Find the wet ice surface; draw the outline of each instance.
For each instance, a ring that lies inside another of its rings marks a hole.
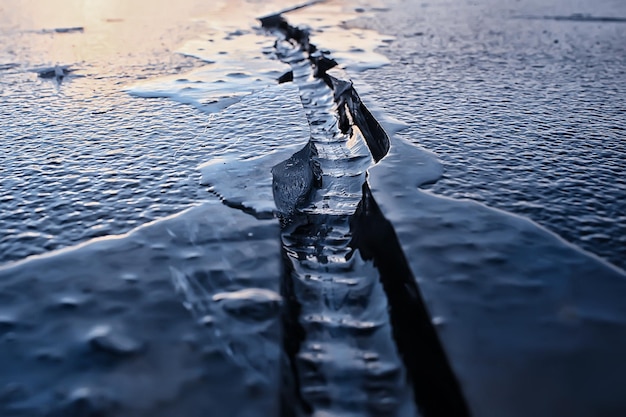
[[[237,150],[242,158],[267,153],[285,144],[285,139],[299,138],[306,126],[298,116],[298,101],[289,101],[289,95],[276,88],[267,93],[249,97],[230,111],[211,119],[189,107],[163,100],[153,100],[148,108],[144,100],[112,95],[82,99],[84,109],[82,114],[66,114],[64,100],[75,100],[71,93],[72,84],[58,94],[51,85],[41,84],[36,95],[37,105],[30,108],[20,106],[24,96],[18,93],[6,95],[4,124],[8,133],[4,138],[14,142],[0,157],[2,162],[0,227],[6,231],[0,239],[4,262],[82,242],[94,237],[122,233],[133,227],[177,212],[209,197],[208,188],[199,186],[200,176],[197,166]],[[282,136],[277,134],[276,125],[261,122],[276,114],[284,114]],[[40,96],[47,88],[50,95]]]
[[[566,415],[575,416],[597,415],[620,416],[626,407],[619,392],[626,374],[622,359],[625,340],[626,312],[622,301],[626,290],[626,277],[621,271],[590,256],[526,219],[492,209],[475,202],[454,200],[415,190],[422,183],[433,179],[423,176],[422,166],[430,164],[429,156],[396,138],[388,156],[370,170],[369,182],[373,196],[392,225],[417,281],[452,366],[461,384],[473,415],[487,416]],[[392,175],[400,161],[408,163],[405,178]],[[373,245],[386,246],[377,242],[378,235],[372,235]]]
[[[188,189],[207,189],[201,196],[206,202],[166,220],[160,219],[125,236],[111,236],[1,268],[0,349],[4,352],[0,375],[0,408],[2,415],[27,416],[131,415],[135,416],[210,415],[279,415],[281,345],[279,315],[282,301],[278,291],[281,270],[277,220],[259,220],[222,204],[208,192],[210,183],[219,181],[211,191],[221,197],[226,169],[202,168],[204,186],[199,185],[198,157],[219,164],[225,160],[239,173],[252,169],[255,182],[229,182],[231,190],[243,185],[248,195],[256,198],[250,207],[270,215],[275,211],[271,194],[271,167],[287,157],[308,138],[307,126],[294,86],[280,84],[246,98],[211,119],[212,124],[198,141],[186,139],[170,145],[182,156],[194,154],[195,158],[170,167],[198,173]],[[180,195],[173,212],[201,200],[192,193]],[[157,150],[148,155],[150,161],[167,165]],[[259,169],[259,154],[268,162],[267,170]],[[210,157],[201,152],[209,139]],[[128,218],[118,224],[119,230],[129,226]],[[264,183],[269,191],[262,200]]]
[[[255,17],[277,10],[271,5],[212,4],[212,12],[199,18],[183,30],[169,28],[165,35],[136,14],[135,5],[127,9],[117,4],[88,16],[75,11],[58,16],[34,0],[42,15],[49,12],[51,17],[36,16],[29,20],[9,13],[2,34],[15,38],[15,43],[0,50],[3,71],[0,80],[0,125],[4,152],[0,156],[0,229],[7,231],[0,238],[0,264],[79,243],[95,237],[126,232],[136,226],[169,215],[207,198],[206,187],[198,187],[200,175],[196,168],[246,144],[260,145],[253,121],[263,117],[256,109],[272,111],[280,102],[266,96],[267,102],[247,101],[235,112],[215,119],[176,102],[192,104],[208,112],[218,111],[272,85],[287,67],[271,57],[267,50],[272,44],[271,38],[260,35]],[[151,34],[165,46],[146,48],[124,41],[128,35],[146,41]],[[307,126],[287,112],[283,120],[291,124],[295,137]],[[51,27],[69,28],[84,25],[85,31],[60,32],[47,30]],[[365,51],[345,52],[346,56],[359,57],[362,63],[369,59]],[[156,24],[164,19],[156,8],[148,16]],[[130,97],[125,91],[140,97],[166,97],[172,100],[146,100]],[[345,29],[333,29],[338,22],[336,18],[325,30],[349,34]],[[335,4],[329,11],[340,17],[342,7]],[[194,1],[181,10],[198,8]],[[182,39],[182,45],[171,45],[172,41]],[[43,19],[43,33],[36,25]],[[172,21],[179,15],[172,12]]]
[[[128,93],[140,97],[162,97],[193,105],[206,112],[217,112],[239,101],[246,96],[276,84],[276,81],[288,68],[276,60],[268,59],[267,52],[272,46],[271,40],[260,35],[258,29],[241,30],[231,26],[215,29],[212,33],[205,35],[206,39],[190,41],[180,48],[180,53],[203,60],[208,64],[189,73],[150,80],[128,87]]]
[[[237,117],[224,117],[220,127],[223,133],[223,139],[228,140],[230,144],[223,153],[217,155],[199,167],[202,174],[200,182],[227,205],[244,211],[259,218],[273,218],[280,209],[275,202],[272,186],[272,168],[286,159],[305,145],[310,137],[305,114],[301,106],[297,88],[291,84],[271,87],[259,94],[259,98],[247,98],[239,104],[245,108],[252,108],[256,112],[259,105],[274,111],[274,115],[279,117],[281,123],[271,123],[267,113],[259,119],[258,113],[244,122],[251,123],[255,118],[266,125],[266,129],[260,130],[252,123],[248,125],[251,129],[247,135],[241,119]],[[226,115],[239,113],[240,105],[236,105],[226,111]],[[281,127],[285,130],[276,130]]]
[[[383,12],[364,26],[397,36],[399,40],[379,49],[390,58],[390,66],[361,74],[363,79],[373,87],[368,96],[375,97],[386,112],[410,125],[401,135],[416,144],[437,154],[444,166],[444,177],[429,188],[432,192],[456,198],[467,198],[529,217],[572,242],[622,267],[626,267],[626,157],[626,42],[626,24],[591,17],[626,17],[625,4],[615,1],[530,3],[496,2],[486,1],[450,5],[441,1],[417,5],[413,13]],[[543,16],[547,19],[527,19],[522,16]]]
[[[187,163],[199,163],[200,152],[180,148],[187,140],[202,148],[206,137],[200,137],[209,123],[206,116],[171,102],[154,102],[153,109],[146,109],[144,100],[133,99],[121,90],[122,86],[142,78],[187,71],[197,65],[197,60],[171,54],[169,48],[199,30],[198,25],[187,23],[185,12],[195,7],[191,2],[163,17],[157,8],[147,15],[136,3],[126,6],[114,1],[104,8],[59,7],[50,8],[46,1],[34,0],[12,5],[1,4],[6,10],[0,20],[0,35],[3,39],[0,55],[3,70],[0,75],[0,127],[1,131],[0,182],[0,264],[82,242],[94,237],[125,232],[138,225],[177,212],[198,200],[202,193],[196,186],[198,176],[192,168],[179,169]],[[85,27],[83,31],[59,31],[47,29]],[[126,42],[130,36],[138,43]]]
[[[179,211],[203,197],[197,186],[198,176],[188,164],[196,164],[202,161],[200,150],[207,147],[207,137],[202,135],[209,120],[184,108],[165,102],[155,103],[150,110],[143,103],[112,93],[81,99],[82,113],[75,113],[73,101],[77,98],[70,93],[73,86],[66,85],[60,94],[54,87],[38,80],[25,81],[37,90],[23,93],[13,84],[14,92],[4,90],[2,112],[5,146],[0,160],[2,165],[0,226],[4,232],[0,242],[3,263],[9,261],[71,245],[95,237],[124,232],[133,227]],[[158,121],[154,119],[155,114],[160,116]]]
[[[361,201],[361,187],[366,178],[366,169],[374,163],[363,134],[356,125],[342,126],[332,88],[324,80],[314,76],[315,64],[305,46],[311,39],[307,34],[289,40],[286,32],[273,27],[272,32],[277,38],[276,57],[290,65],[310,131],[309,144],[272,168],[274,198],[281,217],[281,237],[287,272],[283,280],[283,291],[287,309],[296,317],[285,321],[285,332],[288,338],[286,352],[289,357],[299,394],[291,400],[293,410],[304,409],[315,415],[360,416],[415,416],[417,411],[411,393],[412,387],[393,338],[393,330],[388,312],[389,308],[377,269],[371,261],[365,261],[352,243],[351,219]],[[346,89],[349,83],[341,83]]]
[[[214,201],[134,231],[129,235],[98,240],[74,249],[16,264],[0,271],[0,415],[5,416],[123,416],[278,415],[280,367],[279,281],[280,261],[277,224],[272,221],[261,221]]]
[[[429,416],[448,399],[435,381],[440,374],[427,372],[437,334],[474,415],[623,415],[626,280],[621,273],[529,221],[468,201],[447,199],[416,190],[439,178],[441,167],[432,155],[393,138],[391,152],[369,171],[370,193],[358,194],[368,160],[358,152],[366,150],[362,142],[348,140],[358,157],[329,141],[336,110],[320,79],[259,89],[253,96],[220,96],[213,117],[174,101],[185,101],[185,89],[170,85],[172,78],[205,82],[217,73],[199,70],[197,61],[177,57],[175,65],[123,67],[121,80],[111,73],[98,75],[95,65],[74,63],[66,68],[48,61],[15,66],[7,60],[0,80],[7,149],[2,176],[3,261],[115,233],[156,218],[156,222],[116,238],[111,236],[0,268],[0,411],[15,415],[284,415],[300,397],[320,411],[337,410],[342,415],[414,414],[406,374],[411,374],[417,406]],[[481,164],[465,166],[467,173],[450,178],[452,154],[445,151],[460,146],[473,158],[490,154],[493,143],[472,147],[481,122],[496,130],[505,128],[489,112],[466,136],[455,134],[458,120],[467,122],[463,109],[477,105],[473,100],[437,101],[450,92],[450,82],[465,87],[466,78],[446,78],[434,84],[429,71],[400,77],[388,68],[360,74],[372,87],[367,91],[392,114],[410,123],[420,105],[419,125],[412,125],[403,135],[412,139],[435,133],[448,171],[438,192],[453,192],[454,180],[480,189],[480,180],[512,191],[514,176],[504,181],[498,171],[511,160],[528,156],[516,151],[483,173]],[[430,62],[434,72],[481,55],[464,39],[469,49],[458,52],[454,38],[437,45],[446,53],[421,56],[417,41],[425,34],[393,26],[401,36],[395,43],[372,32],[355,32],[330,47],[348,72],[382,64],[372,47],[384,42],[401,67]],[[300,198],[300,211],[306,220],[282,223],[270,218],[282,201],[271,195],[272,167],[276,178],[311,136],[319,151],[298,156],[310,168],[315,158],[324,173],[320,185],[315,175],[294,176],[297,187],[284,186]],[[530,20],[538,26],[606,20],[576,18],[578,12],[564,9],[561,15],[537,6],[511,15],[541,16]],[[118,90],[143,84],[163,87],[171,100],[132,98]],[[485,12],[478,5],[440,12],[472,16],[479,9],[484,23],[500,12]],[[476,62],[478,69],[490,70],[491,51],[500,49],[507,63],[509,43],[495,43],[486,52],[487,62]],[[314,8],[291,13],[296,22],[316,23]],[[347,31],[324,26],[323,31],[313,31],[315,43]],[[519,113],[502,106],[503,122],[521,117],[521,124],[536,134]],[[418,317],[412,307],[424,296],[430,316]],[[285,356],[298,354],[296,366],[303,376],[299,384]],[[607,170],[618,193],[608,194],[619,205],[620,176]],[[424,337],[414,329],[433,322],[438,332]],[[84,32],[47,30],[38,35],[80,36]],[[391,31],[384,10],[377,10],[381,31]],[[405,22],[403,8],[390,8],[393,21]],[[503,204],[520,205],[519,193],[509,192]],[[567,148],[562,158],[576,162],[584,157]],[[429,28],[463,33],[464,24]],[[515,52],[542,50],[556,44],[552,41]],[[556,109],[545,118],[553,124],[563,123]],[[415,372],[410,361],[427,363],[426,372]],[[607,140],[609,160],[620,145]],[[574,115],[574,104],[554,91]],[[321,121],[312,110],[319,105],[325,113]],[[538,185],[544,177],[525,170]],[[361,50],[352,44],[356,38],[368,44]],[[300,350],[289,352],[291,343],[303,342]],[[294,78],[309,76],[294,66]],[[165,221],[162,217],[198,205]],[[593,134],[597,120],[582,128]],[[589,164],[585,173],[595,174],[598,165]],[[256,80],[254,70],[238,76]],[[472,83],[489,85],[496,76]],[[534,96],[515,95],[520,104]],[[360,244],[352,240],[355,231],[362,235]],[[445,131],[438,121],[454,123]],[[296,321],[304,335],[289,326]],[[620,48],[610,41],[601,48]],[[424,107],[433,104],[432,117]],[[419,90],[420,82],[433,89]]]

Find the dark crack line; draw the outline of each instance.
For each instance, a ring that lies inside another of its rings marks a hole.
[[[412,385],[414,399],[423,416],[466,416],[470,414],[460,387],[447,358],[392,226],[379,209],[366,183],[366,172],[371,163],[380,161],[389,151],[390,141],[385,131],[361,101],[351,82],[327,74],[337,63],[310,43],[307,30],[290,25],[280,13],[260,18],[263,26],[277,36],[276,49],[279,58],[293,68],[278,81],[298,84],[311,129],[311,144],[318,152],[309,154],[309,163],[298,159],[284,162],[292,171],[280,167],[274,170],[274,195],[278,207],[282,207],[283,245],[286,267],[283,288],[287,307],[285,317],[285,349],[290,358],[299,402],[307,413],[318,410],[329,411],[362,411],[361,415],[397,415],[398,407],[377,408],[361,408],[359,404],[343,409],[332,402],[342,402],[327,391],[335,370],[320,369],[325,363],[312,357],[306,345],[317,339],[310,335],[316,331],[302,314],[320,301],[307,288],[306,280],[322,269],[321,277],[329,282],[316,288],[326,292],[341,291],[341,285],[333,281],[335,274],[341,274],[341,266],[361,257],[373,264],[387,299],[394,341]],[[366,143],[370,156],[367,162],[344,155],[342,163],[334,166],[323,159],[332,148],[327,145],[338,139],[333,127],[347,137],[360,139]],[[362,187],[358,195],[352,190],[341,208],[328,200],[339,197],[327,191],[337,187],[334,168],[351,170],[351,164],[358,167],[352,181],[341,183],[341,187]],[[315,91],[322,96],[323,85],[315,85],[316,80],[320,80],[332,90],[334,102],[332,118],[316,115]],[[320,178],[314,167],[321,169],[321,183],[291,187],[294,176],[302,175],[308,178]],[[397,394],[391,391],[396,377],[402,370],[390,368],[391,373],[383,384],[387,400]],[[346,328],[339,332],[324,328],[338,338],[358,337],[358,330]],[[329,237],[335,230],[344,227],[347,221],[350,230],[342,234],[337,245],[337,236]],[[325,303],[334,303],[336,299],[332,294],[324,298]],[[365,296],[359,302],[374,303],[371,297]],[[373,376],[364,372],[358,377],[373,380]],[[308,355],[308,362],[303,364],[303,355]],[[363,337],[366,345],[374,340]],[[315,390],[314,396],[304,390]],[[354,272],[355,268],[349,267],[345,271]],[[366,264],[359,267],[364,270],[368,268]]]
[[[365,262],[351,245],[350,218],[355,212],[362,197],[361,186],[365,181],[367,168],[372,162],[372,156],[358,128],[352,124],[341,128],[333,92],[323,76],[334,63],[318,54],[312,66],[311,53],[316,48],[309,44],[303,49],[298,37],[307,36],[305,31],[294,30],[277,42],[277,53],[280,59],[291,65],[294,83],[299,87],[302,104],[308,118],[311,134],[310,144],[273,169],[275,205],[282,214],[282,240],[286,271],[283,288],[287,307],[285,349],[290,358],[294,382],[298,383],[297,399],[304,413],[324,412],[331,415],[406,416],[407,403],[414,409],[411,392],[406,383],[407,376],[394,343],[382,287],[372,262]]]
[[[364,258],[373,260],[380,273],[380,277],[390,304],[390,314],[394,333],[394,337],[413,382],[415,399],[424,416],[466,416],[470,414],[459,385],[444,351],[413,275],[390,222],[385,218],[374,199],[367,184],[363,184],[364,198],[352,220],[352,229],[354,234],[353,245],[360,250]]]

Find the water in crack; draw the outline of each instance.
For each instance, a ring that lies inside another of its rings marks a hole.
[[[302,335],[298,341],[289,341],[292,366],[298,383],[301,406],[316,415],[359,416],[415,416],[416,412],[410,383],[393,338],[387,303],[377,270],[371,261],[364,261],[351,244],[350,219],[354,214],[362,198],[361,188],[366,179],[366,170],[374,161],[358,126],[352,124],[346,129],[341,128],[333,92],[321,77],[315,77],[315,60],[310,60],[309,51],[303,50],[303,39],[287,39],[282,32],[275,32],[279,39],[276,45],[278,58],[290,64],[311,131],[310,146],[316,152],[300,152],[286,162],[295,161],[274,167],[274,196],[281,213],[284,226],[281,235],[287,265],[285,297],[297,313],[290,336]],[[299,175],[310,187],[298,187],[301,192],[293,192],[294,175]],[[321,181],[314,183],[315,169],[321,170]]]
[[[284,295],[297,305],[299,313],[297,325],[304,334],[291,360],[299,386],[303,407],[315,413],[342,416],[416,416],[410,385],[393,339],[385,294],[379,281],[378,272],[371,262],[364,261],[358,252],[349,246],[351,235],[347,225],[349,216],[310,214],[294,220],[282,233],[283,248],[289,260],[290,268],[286,279],[291,280],[290,291]]]
[[[277,221],[257,220],[213,202],[206,206],[138,230],[125,237],[100,239],[85,246],[0,268],[0,414],[21,416],[44,415],[75,416],[87,410],[100,415],[278,415],[280,337],[276,314],[280,262]],[[477,415],[593,415],[625,415],[620,389],[624,384],[624,277],[531,223],[482,206],[416,193],[416,188],[440,172],[431,154],[394,142],[395,153],[371,170],[372,192],[393,225],[424,292],[447,349]],[[33,241],[31,229],[50,230],[66,244],[88,238],[68,239],[65,230],[81,231],[119,212],[125,216],[103,234],[117,233],[131,227],[136,214],[127,215],[128,208],[142,210],[167,197],[168,208],[149,217],[158,218],[195,202],[194,182],[172,183],[171,178],[209,158],[203,181],[230,206],[243,209],[262,218],[272,213],[271,168],[299,150],[309,138],[308,126],[292,85],[264,89],[221,112],[205,132],[205,116],[157,101],[134,100],[132,110],[127,101],[115,102],[112,114],[130,113],[134,116],[111,129],[110,118],[96,117],[106,99],[96,99],[87,118],[71,119],[74,125],[54,124],[68,115],[65,98],[43,91],[47,120],[42,124],[36,111],[14,120],[31,124],[23,137],[8,136],[12,146],[4,167],[20,166],[20,155],[36,155],[36,148],[46,148],[45,161],[27,158],[29,164],[4,177],[3,220],[12,234],[25,224],[22,241]],[[357,197],[343,187],[350,182],[332,164],[351,154],[323,143],[319,142],[328,176],[321,182],[331,188],[342,184],[339,194],[312,187],[307,191],[322,202],[316,208],[300,202],[304,214],[282,231],[283,246],[293,245],[291,293],[311,302],[298,327],[306,326],[312,338],[354,335],[331,347],[334,356],[357,358],[346,362],[346,378],[373,382],[361,392],[350,392],[337,370],[343,365],[303,338],[299,367],[309,376],[307,398],[323,409],[335,395],[317,376],[332,375],[337,389],[358,401],[373,386],[384,388],[346,412],[398,411],[391,399],[398,385],[397,358],[383,310],[393,302],[383,297],[371,265],[346,243],[349,234],[343,213],[349,213]],[[108,179],[106,210],[84,217],[63,207],[63,228],[50,216],[32,222],[28,214],[40,212],[44,202],[58,208],[54,190],[80,212],[80,191],[89,195]],[[92,153],[105,157],[111,144],[137,126],[137,113],[149,119],[187,129],[193,113],[196,128],[165,139],[161,125],[139,122],[150,137],[129,154],[116,149],[94,166],[81,161]],[[11,84],[19,72],[9,64],[1,85],[7,121],[29,94],[26,84]],[[88,137],[104,147],[77,146],[76,166],[62,159],[56,138],[74,139],[77,131],[94,124],[102,131]],[[386,100],[396,94],[406,99],[405,77],[392,72],[385,77],[402,81],[381,84],[378,71],[371,78]],[[75,177],[73,170],[96,171],[104,165],[113,169],[102,176]],[[155,177],[158,193],[145,193],[144,177]],[[355,177],[362,178],[361,164],[370,165],[357,150]],[[78,82],[63,84],[67,93],[84,94]],[[43,146],[34,130],[53,127]],[[136,160],[157,172],[126,171],[123,167],[137,167]],[[250,73],[229,70],[233,79],[254,78]],[[312,131],[331,128],[325,122],[312,121]],[[199,314],[197,324],[182,307],[183,303]],[[371,362],[381,365],[376,369],[349,368]],[[115,193],[126,182],[135,191]],[[373,384],[378,371],[383,374],[383,384]],[[440,95],[445,89],[432,87],[431,94]],[[374,355],[361,344],[376,345]],[[172,278],[182,295],[175,296]],[[330,405],[342,409],[341,398]],[[356,271],[345,274],[340,265]],[[342,299],[352,288],[359,291]],[[360,309],[365,301],[372,310]]]
[[[106,237],[58,252],[28,259],[0,268],[0,349],[3,353],[0,376],[0,414],[16,416],[50,415],[77,416],[86,413],[102,415],[168,416],[177,415],[277,415],[279,392],[280,332],[277,314],[280,261],[278,221],[258,220],[224,206],[198,189],[188,171],[205,160],[202,181],[228,205],[243,208],[261,218],[274,213],[270,168],[286,158],[309,139],[308,125],[292,85],[267,87],[243,98],[211,119],[166,101],[131,101],[136,105],[150,103],[149,109],[128,112],[134,116],[141,112],[161,122],[189,122],[189,112],[197,118],[191,134],[181,131],[174,141],[151,124],[143,127],[163,145],[154,146],[154,141],[138,142],[132,153],[116,149],[107,160],[106,178],[127,175],[121,167],[158,170],[158,174],[131,171],[134,198],[126,199],[126,193],[115,189],[116,182],[106,183],[114,198],[102,205],[110,212],[89,213],[88,223],[78,212],[79,222],[65,229],[79,232],[117,213],[154,206],[162,199],[142,189],[143,174],[153,177],[160,187],[174,192],[162,192],[173,206],[149,219],[162,219],[122,236],[111,236],[135,226],[133,214],[103,233]],[[78,181],[66,173],[86,167],[81,158],[75,158],[77,167],[65,164],[57,155],[58,147],[51,146],[55,166],[60,166],[62,181],[46,186],[56,208],[55,187],[78,198],[103,183],[97,180]],[[26,204],[12,204],[13,195],[2,201],[6,221],[23,221],[30,211],[38,214],[42,201],[30,197]],[[73,147],[79,153],[105,154],[121,135],[99,117],[94,123],[103,123],[101,135],[110,134],[111,138],[98,140],[105,150],[84,145]],[[23,188],[27,176],[31,182],[30,194],[38,192],[37,183],[45,176],[16,170],[7,193]],[[62,247],[82,240],[65,238],[51,215],[51,232],[60,237]],[[171,218],[163,218],[201,200],[204,204]],[[13,260],[33,254],[31,239],[21,238],[29,244]],[[185,177],[184,185],[171,186],[172,172]],[[41,142],[20,141],[27,154]],[[254,78],[250,74],[230,72],[233,79]],[[62,118],[64,114],[58,104],[49,107]],[[136,126],[128,122],[119,128],[130,131]],[[67,84],[70,93],[76,93],[80,86]],[[116,115],[129,109],[117,103]],[[36,224],[45,233],[49,224]],[[51,142],[61,133],[53,131]],[[86,168],[97,172],[98,164]],[[152,113],[153,105],[164,107]],[[74,120],[78,126],[91,125]]]
[[[426,295],[454,369],[460,375],[472,411],[480,415],[540,414],[545,415],[587,415],[601,409],[609,415],[619,415],[625,406],[615,388],[624,375],[620,357],[626,340],[622,337],[626,314],[620,299],[626,292],[626,282],[621,271],[571,246],[528,221],[472,203],[447,200],[417,192],[416,188],[424,183],[424,169],[431,165],[428,155],[400,140],[395,140],[392,154],[370,170],[373,194],[384,203],[383,212],[390,216],[392,227],[397,227],[399,248],[410,254],[409,267],[420,274],[418,278]],[[320,241],[316,224],[305,217],[298,225],[303,226],[301,246]],[[323,250],[313,250],[313,254],[286,251],[306,266],[324,263],[317,257]],[[544,387],[534,397],[542,401],[527,401],[534,385]],[[301,336],[300,345],[293,348],[295,358],[307,339],[306,331]],[[296,284],[285,294],[297,304]],[[468,411],[440,414],[435,407],[433,415],[462,415]],[[566,402],[560,398],[564,390],[572,394]],[[304,308],[301,303],[292,309],[298,311]],[[611,378],[597,378],[602,372]],[[577,361],[585,363],[584,367],[577,367]],[[371,239],[378,245],[380,236]],[[511,378],[510,372],[515,372],[519,377]],[[584,340],[575,336],[585,333]],[[494,391],[502,393],[494,398]]]
[[[256,140],[248,134],[256,121],[254,108],[269,106],[249,96],[262,94],[289,67],[273,58],[272,38],[261,35],[256,17],[299,2],[245,0],[212,2],[185,0],[175,7],[163,0],[144,8],[146,0],[127,4],[120,0],[106,5],[85,5],[86,13],[71,0],[61,0],[54,8],[41,0],[32,0],[5,11],[0,34],[6,42],[0,42],[0,123],[3,134],[0,140],[5,152],[0,153],[0,230],[0,264],[85,242],[93,238],[124,233],[140,225],[177,213],[207,197],[205,187],[198,187],[197,164],[217,164],[217,157],[238,158],[223,153],[226,147],[241,155],[272,134],[261,133]],[[316,6],[335,16],[331,24],[325,24],[324,32],[348,39],[350,31],[338,26],[340,17],[351,18],[356,12],[337,0]],[[63,67],[70,71],[60,85],[36,76],[31,69]],[[207,118],[205,111],[214,113],[249,97],[237,116]],[[306,125],[288,110],[282,120],[293,119],[294,143]],[[86,30],[67,33],[41,33],[41,29],[82,27]],[[211,176],[232,190],[239,190],[242,183],[228,185],[220,175]],[[260,209],[265,215],[273,210],[272,199],[259,199],[267,203]],[[374,38],[363,50],[373,50]],[[140,100],[136,96],[167,99]],[[352,57],[364,56],[368,54],[354,51]],[[182,106],[180,101],[197,107]]]

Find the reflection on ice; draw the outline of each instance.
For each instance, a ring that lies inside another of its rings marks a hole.
[[[0,270],[0,415],[33,416],[123,415],[168,417],[180,415],[278,415],[280,378],[279,283],[280,255],[277,238],[278,226],[274,221],[260,221],[215,201],[140,228],[124,236],[99,240],[71,249],[21,262]],[[198,325],[182,305],[188,295],[175,293],[171,280],[175,276],[190,277],[202,291],[203,307],[202,325]],[[70,293],[85,301],[59,304],[59,300],[68,299]],[[192,251],[199,253],[197,257],[186,256]]]
[[[127,87],[128,93],[141,97],[164,97],[197,107],[206,112],[217,112],[239,101],[243,97],[274,84],[290,68],[278,60],[272,59],[274,39],[263,37],[256,19],[267,11],[272,11],[269,4],[260,5],[247,3],[234,12],[235,4],[220,7],[205,20],[210,31],[201,39],[190,40],[178,49],[178,53],[204,60],[207,65],[183,75],[150,80]],[[314,2],[310,7],[296,8],[288,14],[297,24],[313,26],[312,39],[327,47],[342,68],[353,71],[360,71],[385,65],[388,61],[383,55],[374,52],[375,48],[394,39],[370,30],[349,28],[344,24],[360,15],[338,1]],[[324,26],[319,26],[320,21],[324,22]]]
[[[217,112],[237,102],[246,96],[273,85],[287,67],[277,61],[272,61],[263,55],[264,48],[271,47],[271,42],[255,33],[221,38],[222,34],[218,34],[206,41],[195,40],[182,47],[180,52],[186,55],[197,57],[210,63],[187,74],[146,81],[128,88],[130,94],[142,97],[164,97],[187,104],[191,104],[206,112]]]
[[[217,22],[209,39],[191,41],[180,51],[211,63],[184,76],[146,81],[131,88],[133,95],[170,98],[218,113],[201,138],[175,145],[174,158],[196,154],[206,144],[212,147],[203,157],[201,185],[219,197],[170,218],[162,219],[121,236],[107,236],[72,248],[0,267],[0,411],[20,416],[131,415],[158,417],[185,415],[286,415],[301,408],[318,414],[414,416],[416,404],[425,415],[465,415],[464,397],[475,416],[623,414],[626,334],[626,280],[622,272],[569,244],[530,221],[468,201],[445,199],[418,190],[442,174],[434,156],[384,132],[345,76],[315,78],[324,73],[300,46],[313,42],[332,48],[333,55],[347,71],[385,63],[371,52],[376,45],[390,40],[368,31],[346,30],[339,3],[331,1],[289,12],[291,20],[312,26],[312,38],[278,39],[277,56],[291,66],[292,82],[274,85],[284,68],[266,48],[270,42],[242,23],[252,8],[235,17],[231,5],[222,5],[234,21]],[[114,196],[137,184],[127,179],[105,190]],[[123,151],[108,150],[105,157],[118,162]],[[102,178],[105,183],[117,174],[110,166]],[[22,239],[36,239],[39,233],[24,231]],[[155,164],[154,175],[171,176]],[[162,189],[178,188],[166,181]],[[56,164],[62,158],[50,153]]]

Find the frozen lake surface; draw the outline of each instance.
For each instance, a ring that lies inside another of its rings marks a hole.
[[[242,415],[429,416],[624,415],[626,408],[621,392],[626,376],[622,353],[626,347],[625,209],[624,155],[626,95],[626,7],[618,1],[533,3],[479,1],[452,5],[442,2],[312,2],[297,8],[298,2],[183,2],[174,11],[165,1],[92,3],[70,0],[53,10],[45,1],[0,2],[0,101],[0,265],[0,414],[12,416],[115,416]]]
[[[391,65],[362,74],[368,85],[375,85],[371,93],[386,111],[410,125],[401,136],[436,154],[444,166],[444,176],[429,189],[434,193],[455,198],[467,198],[531,218],[573,243],[622,267],[626,268],[626,157],[626,42],[626,6],[620,1],[495,2],[479,1],[450,5],[443,2],[423,3],[414,14],[381,13],[365,25],[399,37],[382,50],[390,59]]]
[[[457,198],[468,198],[529,217],[585,249],[623,268],[626,257],[624,206],[624,108],[624,22],[599,19],[620,15],[620,3],[602,2],[599,9],[590,9],[587,3],[546,6],[481,3],[457,6],[452,14],[444,4],[415,5],[415,13],[400,15],[392,8],[379,10],[369,18],[350,22],[356,33],[364,27],[397,37],[397,41],[355,39],[369,47],[379,46],[389,59],[366,57],[363,61],[390,65],[354,75],[372,88],[366,93],[389,114],[409,125],[400,135],[441,157],[445,175],[431,187],[433,192]],[[207,34],[170,47],[205,60],[223,60],[217,65],[171,53],[168,48],[114,52],[121,41],[107,33],[122,26],[120,38],[140,23],[132,19],[101,18],[92,35],[91,30],[63,33],[45,32],[57,23],[85,24],[85,14],[49,22],[27,21],[17,13],[6,15],[2,31],[10,40],[2,52],[1,105],[4,147],[0,226],[7,231],[0,241],[3,263],[56,249],[95,237],[124,232],[137,225],[172,214],[204,198],[198,186],[195,167],[229,144],[214,138],[225,134],[203,114],[165,100],[138,101],[121,91],[135,80],[173,73],[169,78],[135,85],[136,95],[167,96],[196,104],[196,94],[216,103],[219,94],[238,97],[204,110],[215,111],[249,93],[267,87],[285,69],[262,54],[272,40],[259,37],[249,25],[253,13],[218,26],[196,21],[192,27],[170,29],[167,36],[152,27],[156,37],[170,36],[168,43],[204,29]],[[56,65],[69,65],[72,70],[64,82],[37,77],[35,71]],[[218,88],[208,80],[223,79],[228,72],[236,83]],[[225,40],[220,36],[240,29],[243,33]],[[358,53],[343,59],[349,63],[359,62]],[[342,47],[335,45],[335,54],[342,57]]]

